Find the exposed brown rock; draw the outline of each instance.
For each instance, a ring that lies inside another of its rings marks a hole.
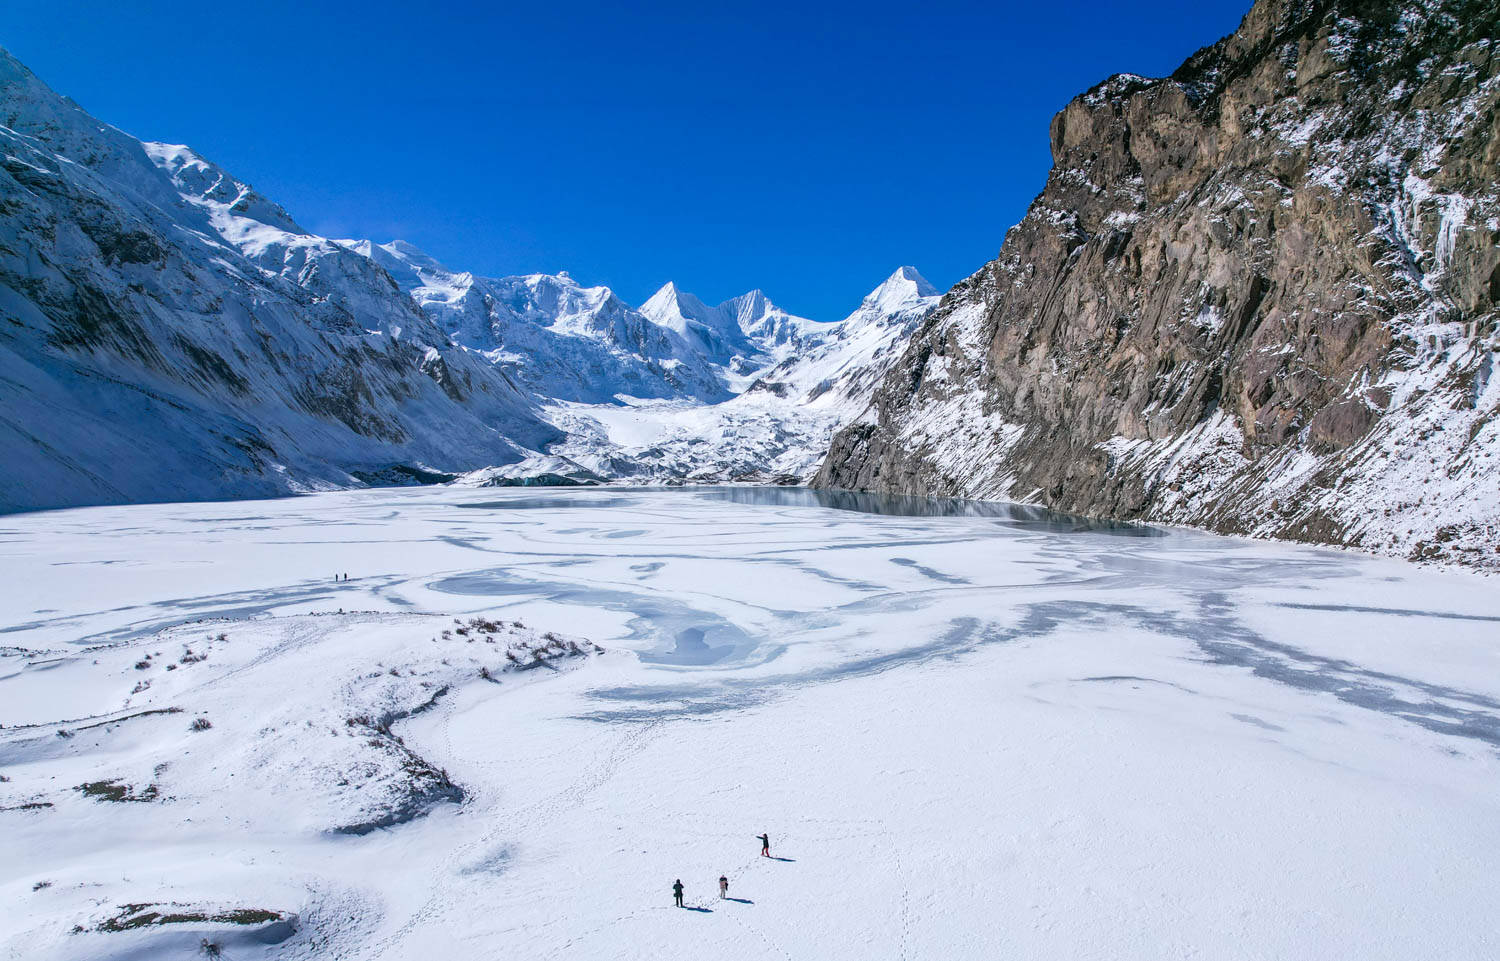
[[[1500,60],[1496,57],[1500,2],[1304,2],[1261,0],[1231,36],[1196,53],[1168,79],[1116,76],[1070,102],[1050,125],[1054,165],[1044,189],[994,260],[951,292],[883,383],[864,419],[838,435],[816,481],[821,486],[1019,499],[1080,513],[1190,523],[1222,531],[1330,542],[1493,565],[1500,533],[1500,391],[1492,386],[1500,289]]]

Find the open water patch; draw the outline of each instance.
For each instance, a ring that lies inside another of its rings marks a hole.
[[[796,487],[724,487],[697,491],[698,496],[705,499],[726,501],[738,504],[829,509],[876,515],[911,517],[962,517],[989,518],[1020,529],[1050,533],[1099,533],[1132,537],[1163,537],[1166,531],[1145,525],[1071,515],[1036,506],[1002,502]]]

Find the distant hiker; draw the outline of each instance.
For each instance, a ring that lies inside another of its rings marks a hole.
[[[770,857],[770,844],[768,834],[764,834],[757,836],[762,842],[762,850],[761,855],[765,857]]]
[[[729,884],[727,876],[721,876],[719,879],[719,895],[720,899],[726,898]]]
[[[677,879],[673,886],[674,897],[676,906],[680,908],[683,907],[683,895],[684,887],[680,879]]]

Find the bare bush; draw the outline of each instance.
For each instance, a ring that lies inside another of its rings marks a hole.
[[[132,786],[115,780],[90,782],[77,786],[78,790],[86,796],[102,801],[121,802],[147,802],[155,800],[159,795],[158,787],[154,784],[149,785],[142,791],[137,793]]]

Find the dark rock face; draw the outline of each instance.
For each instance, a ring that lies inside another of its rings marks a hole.
[[[1328,542],[1500,568],[1500,392],[1495,385],[1500,257],[1500,2],[1389,2],[1261,0],[1233,35],[1200,51],[1165,80],[1118,75],[1072,101],[1051,122],[1053,166],[1045,188],[992,262],[953,289],[887,377],[864,417],[838,435],[816,481],[818,486],[1025,500],[1072,512],[1201,525],[1218,531]]]

